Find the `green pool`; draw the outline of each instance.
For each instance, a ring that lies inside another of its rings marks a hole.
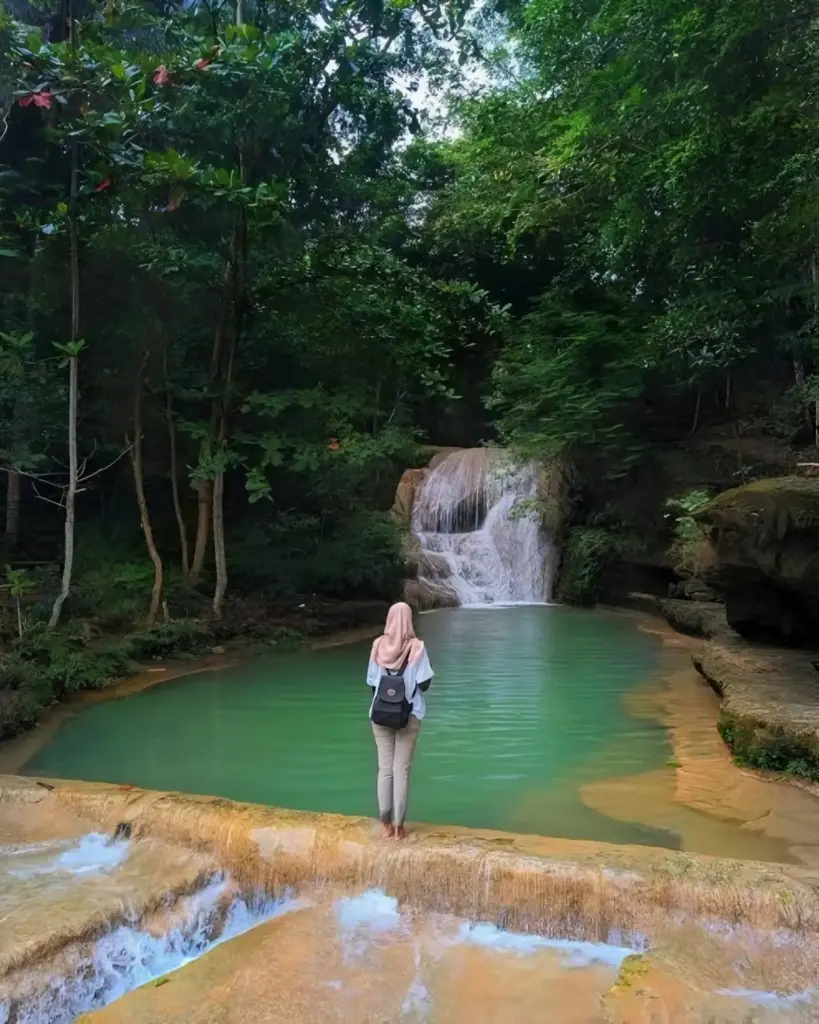
[[[626,616],[558,607],[524,606],[492,609],[454,609],[421,616],[418,622],[436,672],[414,766],[410,819],[578,838],[678,846],[675,834],[614,821],[583,806],[578,794],[579,786],[600,778],[636,774],[662,765],[671,752],[661,724],[630,715],[624,697],[650,680],[660,664],[660,643]],[[367,718],[369,691],[364,682],[369,644],[275,656],[218,672],[186,677],[130,696],[89,706],[67,721],[25,767],[28,773],[173,789],[296,808],[357,814],[374,812],[375,752]]]

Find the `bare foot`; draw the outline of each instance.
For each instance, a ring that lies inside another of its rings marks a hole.
[[[384,838],[391,839],[395,837],[395,831],[394,826],[390,824],[382,823],[383,833]]]
[[[402,840],[406,839],[407,835],[406,831],[403,825],[401,825],[396,827],[395,832],[395,836],[396,840]]]

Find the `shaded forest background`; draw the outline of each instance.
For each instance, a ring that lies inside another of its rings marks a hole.
[[[814,6],[781,0],[533,0],[492,4],[403,0],[195,3],[7,0],[0,17],[0,451],[5,578],[0,669],[0,736],[32,721],[44,704],[72,689],[101,685],[137,659],[208,645],[240,631],[286,641],[296,608],[395,596],[403,573],[401,538],[388,512],[401,470],[425,460],[425,446],[500,443],[529,458],[569,458],[579,471],[566,597],[589,601],[605,564],[669,545],[669,526],[717,487],[784,470],[819,445],[819,70]]]

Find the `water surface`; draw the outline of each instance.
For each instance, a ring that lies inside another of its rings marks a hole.
[[[419,630],[427,644],[435,673],[413,772],[410,817],[415,820],[589,839],[679,846],[674,833],[615,821],[584,806],[578,787],[596,779],[636,774],[661,766],[671,754],[666,731],[658,722],[630,715],[625,699],[629,692],[647,683],[660,665],[659,638],[640,631],[629,616],[556,607],[526,607],[446,610],[419,617]],[[353,814],[374,813],[375,752],[367,715],[370,692],[364,683],[368,644],[281,655],[220,671],[179,679],[127,697],[88,706],[68,721],[25,767],[28,773],[186,791],[302,809]]]

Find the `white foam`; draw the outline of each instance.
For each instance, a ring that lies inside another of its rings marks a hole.
[[[401,916],[398,910],[398,903],[396,899],[388,896],[379,890],[369,890],[357,896],[339,899],[336,903],[336,914],[339,925],[344,931],[356,931],[362,929],[379,932],[397,929],[401,924]]]
[[[129,843],[124,840],[114,840],[102,833],[90,833],[71,843],[40,844],[26,848],[18,847],[10,853],[16,857],[29,857],[28,862],[10,865],[7,870],[10,876],[23,879],[43,875],[63,873],[73,875],[82,875],[106,872],[114,869],[124,861],[129,851]]]
[[[817,990],[811,989],[791,994],[784,994],[773,992],[748,989],[721,989],[718,994],[730,997],[743,999],[755,1005],[777,1010],[783,1010],[808,1003],[817,995]]]
[[[15,1006],[15,1024],[70,1024],[78,1015],[103,1007],[133,989],[174,971],[211,949],[259,924],[301,906],[300,901],[260,899],[258,903],[234,897],[223,916],[221,909],[230,891],[229,883],[221,878],[181,903],[181,924],[159,937],[134,926],[121,925],[98,940],[91,958],[81,963],[70,978],[53,978],[35,997]],[[3,1009],[0,1005],[0,1024],[4,1024]]]
[[[463,924],[456,940],[466,944],[477,945],[502,951],[523,954],[530,954],[543,949],[552,949],[561,953],[563,966],[572,968],[600,964],[619,968],[625,958],[636,951],[632,948],[584,941],[551,939],[540,936],[504,931],[491,924]]]

